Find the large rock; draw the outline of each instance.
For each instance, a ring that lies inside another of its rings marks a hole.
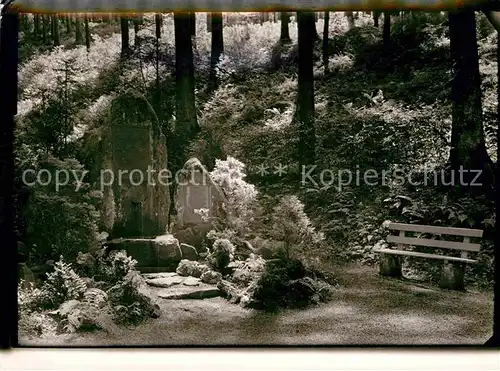
[[[157,253],[159,259],[164,260],[171,261],[175,261],[179,262],[182,258],[182,252],[180,248],[179,242],[171,233],[166,235],[162,235],[157,237],[152,241],[153,247]]]
[[[168,224],[168,213],[170,200],[168,184],[160,182],[153,176],[154,184],[148,181],[148,172],[150,167],[155,170],[154,174],[167,167],[167,153],[165,136],[161,133],[160,124],[154,111],[144,96],[136,91],[131,90],[118,95],[110,104],[109,115],[106,121],[107,129],[99,146],[103,157],[96,158],[95,167],[92,171],[101,174],[103,178],[99,182],[104,185],[102,207],[100,211],[105,228],[112,232],[113,236],[130,237],[151,237],[164,233]],[[109,172],[100,172],[100,169],[107,169]]]
[[[142,306],[146,309],[150,317],[157,318],[161,315],[161,310],[158,304],[156,295],[152,292],[150,288],[142,276],[136,271],[130,271],[124,278],[122,285],[122,287],[127,287],[129,292],[133,293],[134,299],[140,302]]]
[[[182,282],[183,285],[188,286],[200,286],[200,280],[199,278],[191,277],[192,276],[185,278]]]
[[[171,232],[181,241],[195,247],[199,253],[206,235],[213,227],[213,222],[214,218],[226,218],[228,210],[224,208],[229,204],[222,190],[213,180],[204,165],[196,158],[191,158],[185,164],[181,172],[175,196],[175,202],[177,213],[177,218],[172,224]]]
[[[203,273],[209,270],[209,267],[196,261],[184,260],[185,259],[181,260],[178,266],[177,265],[176,273],[180,275],[181,276],[190,276],[194,277],[199,278],[201,277]]]
[[[209,284],[217,284],[221,279],[222,281],[222,274],[218,272],[211,270],[210,270],[203,273],[200,278],[202,282]]]
[[[146,282],[148,285],[156,287],[167,288],[181,283],[185,279],[177,275],[173,275],[175,276],[167,277],[160,277],[151,279],[147,279]]]
[[[22,287],[26,289],[28,289],[32,287],[35,287],[36,283],[35,277],[33,273],[27,266],[25,263],[20,263],[22,264],[18,264],[18,274],[19,280],[22,280]]]
[[[192,246],[185,243],[180,243],[180,247],[182,254],[182,259],[185,259],[195,261],[199,259],[198,254],[196,249]]]
[[[186,286],[182,285],[163,290],[157,293],[159,298],[172,300],[175,299],[203,299],[215,297],[222,295],[218,288],[211,285],[201,284],[197,286]]]

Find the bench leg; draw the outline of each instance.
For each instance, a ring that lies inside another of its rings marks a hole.
[[[463,263],[451,263],[445,260],[442,271],[441,278],[439,285],[441,288],[455,290],[464,290],[465,288],[464,282],[465,264]]]
[[[380,256],[380,264],[379,262],[380,275],[398,278],[402,277],[401,263],[399,257],[395,256],[391,254],[385,254],[381,253]]]

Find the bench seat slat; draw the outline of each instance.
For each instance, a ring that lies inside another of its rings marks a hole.
[[[438,255],[409,251],[398,250],[388,249],[375,249],[374,252],[379,253],[383,253],[395,255],[400,255],[418,257],[424,258],[444,260],[460,262],[469,263],[476,263],[477,260],[455,257],[451,257],[442,255]]]
[[[476,252],[480,251],[480,244],[447,241],[441,240],[435,240],[420,238],[408,237],[404,237],[389,235],[386,240],[389,242],[406,245],[422,246],[439,248],[456,250]]]
[[[423,225],[413,224],[395,223],[391,222],[387,227],[391,230],[426,233],[437,234],[452,235],[456,236],[473,237],[477,237],[479,238],[483,236],[483,230],[477,229],[458,228],[452,227],[446,227]]]

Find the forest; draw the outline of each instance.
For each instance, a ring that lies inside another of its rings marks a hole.
[[[446,12],[395,11],[115,14],[3,14],[1,31],[2,67],[8,66],[9,54],[17,64],[17,99],[14,105],[14,229],[17,239],[19,343],[43,345],[304,344],[479,344],[491,337],[494,275],[495,202],[497,162],[499,39],[490,14],[464,9]],[[411,244],[409,251],[426,255],[439,252],[455,259],[474,259],[462,272],[465,289],[442,289],[443,259],[404,258],[400,260],[404,277],[390,278],[379,275],[382,264],[380,249],[390,248],[391,222],[482,231],[477,249],[466,255],[446,249],[444,236],[429,237],[439,249]],[[173,182],[161,183],[162,168],[175,175]],[[16,39],[17,50],[7,48],[8,36]],[[192,183],[199,174],[208,184]]]

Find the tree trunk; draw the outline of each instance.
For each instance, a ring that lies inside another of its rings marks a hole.
[[[354,20],[354,16],[353,11],[346,11],[345,14],[346,18],[347,17],[349,29],[350,29],[354,28],[355,24]]]
[[[383,34],[383,44],[385,48],[389,47],[391,42],[390,39],[391,18],[391,16],[389,12],[384,12]]]
[[[195,37],[196,35],[196,13],[194,12],[190,12],[189,15],[189,19],[190,33],[191,37]]]
[[[281,29],[280,40],[284,42],[288,42],[292,40],[291,39],[289,33],[289,13],[287,12],[281,12]]]
[[[210,85],[210,90],[215,90],[218,84],[216,72],[216,67],[223,52],[223,22],[222,13],[212,13],[211,16],[212,41],[211,54],[211,61],[209,81]]]
[[[47,16],[43,14],[41,15],[42,19],[42,38],[44,45],[47,41],[47,27],[48,29],[47,20]]]
[[[72,15],[68,14],[66,16],[66,29],[68,34],[72,32],[71,23],[71,16]]]
[[[52,15],[52,35],[53,41],[55,46],[59,46],[60,44],[59,30],[58,17],[57,15]]]
[[[309,12],[297,11],[298,31],[298,50],[299,54],[298,77],[298,83],[297,106],[296,117],[299,127],[299,136],[298,153],[300,164],[305,165],[313,164],[315,160],[314,98],[313,56],[313,48],[315,36],[310,25],[314,23],[314,13]]]
[[[211,13],[207,13],[206,15],[207,31],[208,32],[210,33],[212,30]]]
[[[161,13],[157,13],[156,15],[155,13],[155,34],[157,39],[160,39],[161,37],[162,20],[162,15]]]
[[[40,15],[38,14],[34,14],[34,35],[37,37],[40,31]]]
[[[82,26],[81,22],[80,15],[77,14],[75,17],[75,31],[76,37],[75,35],[76,44],[78,44],[78,45],[83,43]]]
[[[140,26],[142,23],[142,21],[141,16],[139,16],[137,15],[133,22],[134,26],[134,45],[136,45],[136,47],[140,43],[138,34],[140,30]]]
[[[374,27],[379,27],[379,22],[380,12],[378,11],[373,11],[373,17],[374,23]]]
[[[191,32],[191,15],[183,13],[174,13],[175,44],[176,56],[176,69],[175,73],[176,87],[176,102],[175,106],[176,114],[176,132],[180,142],[181,146],[187,144],[189,140],[195,136],[198,131],[198,127],[195,102],[195,84],[193,54]]]
[[[329,33],[329,11],[325,11],[324,14],[324,20],[323,37],[322,50],[322,54],[324,66],[324,71],[325,75],[329,73],[329,57],[328,53]]]
[[[84,15],[85,34],[85,38],[86,46],[87,50],[90,50],[91,39],[90,35],[89,24],[89,20],[87,15]]]
[[[453,66],[452,70],[453,76],[451,93],[452,107],[452,122],[451,147],[449,161],[452,170],[459,171],[461,167],[466,170],[473,170],[465,174],[464,183],[470,184],[476,175],[476,171],[481,171],[480,179],[475,181],[487,186],[492,183],[492,163],[486,151],[483,127],[481,93],[475,18],[475,13],[472,9],[453,12],[449,12],[450,42],[450,47]]]
[[[128,54],[130,50],[129,39],[129,23],[128,18],[124,17],[121,17],[120,21],[121,27],[121,37],[122,47],[121,51],[122,55],[124,55]]]

